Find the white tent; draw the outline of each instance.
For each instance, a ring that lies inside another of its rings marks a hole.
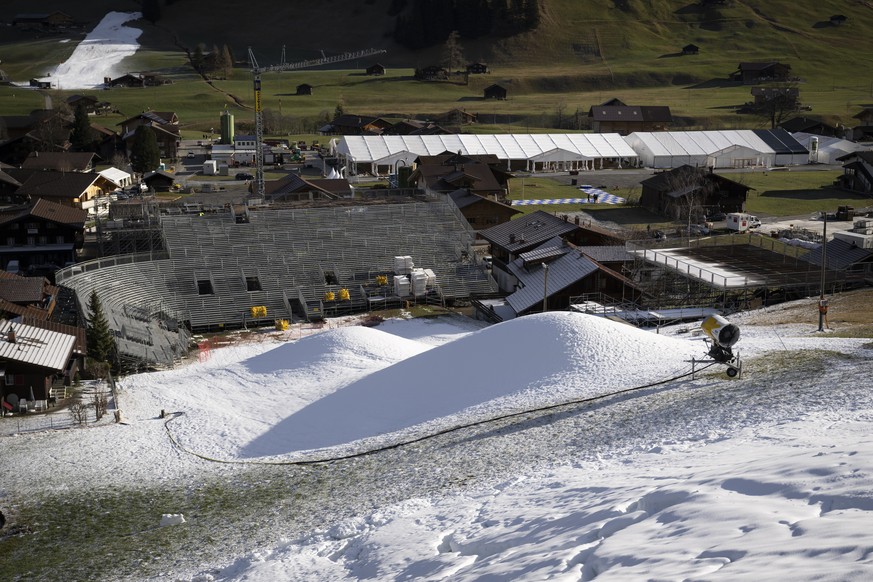
[[[114,183],[120,188],[126,188],[132,185],[133,178],[131,174],[129,173],[114,167],[110,167],[99,172],[100,175]]]
[[[861,144],[840,138],[823,136],[801,132],[792,133],[793,137],[810,151],[809,157],[809,161],[813,163],[832,164],[838,164],[837,158],[847,154],[859,151],[870,151],[871,147]]]
[[[808,151],[784,130],[722,130],[717,131],[635,132],[625,138],[626,143],[636,152],[641,165],[656,168],[674,168],[684,164],[699,167],[735,168],[740,167],[769,167],[779,165],[797,165],[807,163]]]
[[[372,174],[395,173],[398,165],[409,165],[419,156],[432,156],[447,152],[460,153],[464,155],[494,155],[506,164],[506,170],[521,168],[530,171],[566,171],[602,167],[608,159],[617,165],[635,162],[636,154],[618,134],[466,134],[411,136],[343,136],[335,141],[336,154],[350,176],[364,171]]]

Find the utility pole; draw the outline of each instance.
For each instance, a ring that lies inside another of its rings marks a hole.
[[[544,271],[544,286],[543,309],[543,313],[547,312],[548,285],[548,281],[549,265],[545,263],[541,263]]]
[[[826,256],[827,244],[827,213],[825,210],[822,214],[824,222],[823,231],[823,236],[821,260],[821,278],[820,289],[819,312],[819,323],[818,332],[824,331],[824,322],[827,310],[827,302],[825,298],[826,272],[827,254]]]

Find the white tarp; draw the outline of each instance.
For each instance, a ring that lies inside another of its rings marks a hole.
[[[767,167],[778,165],[798,165],[806,162],[805,154],[777,152],[752,130],[722,130],[718,131],[634,132],[623,139],[637,153],[640,164],[646,167],[661,168],[674,168],[684,164],[699,167],[713,166],[719,168],[756,166]]]

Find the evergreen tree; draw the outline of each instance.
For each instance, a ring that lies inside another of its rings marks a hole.
[[[233,54],[229,46],[225,44],[222,49],[223,55],[223,63],[225,68],[224,73],[225,78],[230,78],[231,76],[235,61]]]
[[[195,48],[191,58],[192,65],[198,73],[202,73],[204,65],[205,58],[204,54],[205,46],[203,43],[199,43]]]
[[[153,129],[146,125],[141,125],[136,130],[131,148],[130,160],[132,169],[136,172],[142,174],[156,169],[160,163],[160,153],[155,133]]]
[[[336,119],[344,115],[344,108],[342,103],[338,103],[335,108],[334,115],[334,119]]]
[[[460,43],[460,33],[456,30],[450,33],[445,43],[442,58],[442,65],[448,69],[450,73],[455,71],[463,65],[464,61],[463,49]]]
[[[108,361],[114,348],[114,339],[105,316],[103,312],[102,305],[96,292],[96,290],[92,290],[88,304],[90,315],[87,319],[86,337],[87,341],[87,350],[89,357],[99,362],[104,362]]]
[[[90,126],[90,122],[84,106],[80,103],[76,108],[74,114],[74,120],[70,139],[72,146],[75,151],[88,151],[92,145]]]
[[[161,18],[161,9],[159,0],[142,0],[141,11],[144,19],[154,24]]]

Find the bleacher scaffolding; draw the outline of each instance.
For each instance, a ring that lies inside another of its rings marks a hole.
[[[168,315],[158,327],[186,327],[195,333],[271,324],[277,319],[311,320],[334,315],[402,305],[408,302],[447,303],[495,293],[496,285],[482,264],[476,262],[471,248],[476,235],[447,198],[439,199],[403,203],[307,208],[257,208],[247,213],[248,221],[238,221],[231,211],[160,217],[162,236],[167,250],[105,258],[75,265],[58,272],[57,283],[76,289],[81,304],[95,288],[103,304],[113,311],[115,332],[124,331],[125,340],[146,347],[145,330],[137,327],[145,313]],[[432,271],[436,280],[419,296],[398,296],[390,284],[394,269],[394,257],[409,255],[417,266]],[[348,300],[326,301],[327,293],[342,289],[348,290]],[[266,316],[252,317],[252,306],[265,306]]]

